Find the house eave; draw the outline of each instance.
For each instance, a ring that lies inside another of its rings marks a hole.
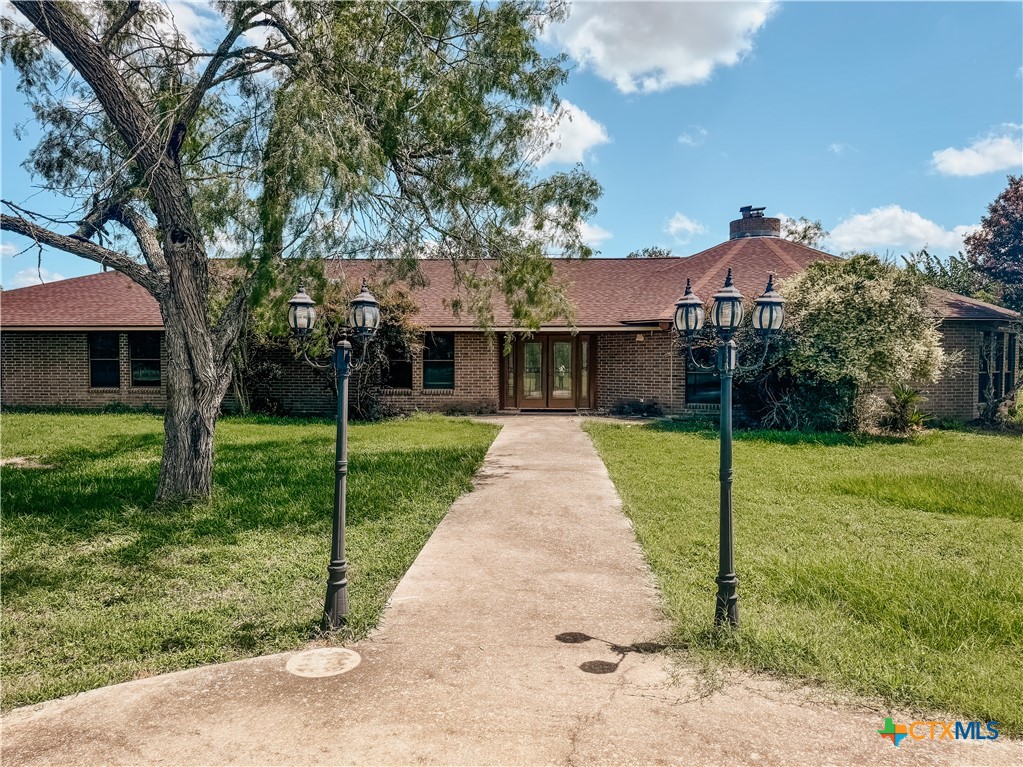
[[[70,326],[66,325],[56,326],[48,325],[0,326],[0,332],[93,332],[102,331],[106,332],[157,331],[164,331],[164,325],[76,325]]]
[[[663,329],[657,324],[632,325],[554,326],[545,325],[535,330],[531,330],[518,326],[495,326],[490,329],[496,332],[566,333],[617,332],[635,332],[639,330],[647,330],[651,331]],[[424,325],[423,330],[430,332],[452,332],[475,333],[485,332],[484,329],[474,326],[434,326]]]

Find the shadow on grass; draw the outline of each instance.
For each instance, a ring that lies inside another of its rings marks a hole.
[[[902,437],[887,435],[869,435],[840,432],[811,432],[756,429],[737,429],[733,430],[733,440],[737,442],[756,442],[768,444],[862,447],[881,444],[912,444],[920,439],[914,436]],[[717,441],[719,437],[717,425],[704,422],[691,423],[663,419],[650,423],[646,428],[658,432],[691,434],[705,439]]]
[[[233,545],[242,533],[263,529],[302,531],[329,529],[332,517],[334,477],[334,440],[269,440],[241,445],[218,445],[214,473],[215,497],[207,503],[178,506],[153,505],[162,434],[105,440],[95,448],[65,451],[51,456],[58,466],[44,475],[26,470],[4,471],[5,535],[33,534],[47,538],[53,545],[82,547],[116,561],[122,567],[159,570],[162,552],[181,546],[197,544]],[[479,449],[450,447],[390,451],[350,456],[347,517],[348,528],[381,522],[445,488],[454,476],[464,476],[466,463],[478,463]],[[35,563],[5,571],[5,593],[10,597],[27,590],[58,586],[70,576],[66,569],[52,573],[48,567]]]
[[[994,517],[1023,521],[1023,500],[1016,485],[994,483],[988,478],[978,478],[959,475],[950,476],[936,472],[904,472],[893,471],[846,478],[832,483],[829,488],[833,492],[892,504],[906,509],[961,516]]]

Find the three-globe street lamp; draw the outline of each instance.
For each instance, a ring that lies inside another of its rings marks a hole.
[[[351,303],[348,319],[348,326],[362,342],[362,356],[358,363],[351,360],[352,345],[345,338],[337,342],[330,364],[321,364],[309,359],[303,352],[306,362],[317,369],[333,368],[337,384],[337,424],[335,458],[334,510],[330,561],[324,610],[323,625],[326,630],[335,630],[344,625],[349,609],[347,572],[348,568],[345,552],[347,453],[348,401],[348,381],[351,372],[363,364],[367,347],[379,328],[380,316],[378,302],[369,291],[365,278],[360,292]],[[293,333],[301,340],[307,338],[313,327],[316,319],[315,303],[301,284],[297,292],[289,301],[288,321]]]
[[[712,323],[716,326],[717,342],[716,366],[702,365],[695,360],[692,349],[695,334],[702,329],[705,319],[703,303],[693,292],[689,278],[683,296],[676,304],[674,324],[686,347],[689,360],[693,366],[706,370],[716,368],[720,378],[720,448],[719,569],[716,581],[718,585],[715,612],[715,625],[739,626],[738,597],[737,593],[738,579],[734,570],[732,505],[732,383],[737,364],[737,354],[734,336],[744,316],[743,297],[732,283],[732,272],[729,267],[724,287],[715,295],[710,314]],[[763,342],[763,352],[758,366],[763,363],[772,334],[780,329],[784,319],[784,300],[774,289],[771,274],[764,294],[756,300],[752,320],[753,327]]]

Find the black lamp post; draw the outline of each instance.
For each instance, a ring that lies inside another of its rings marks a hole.
[[[710,317],[717,330],[717,349],[716,368],[720,378],[720,470],[719,569],[716,581],[718,585],[715,613],[715,625],[739,626],[737,596],[738,578],[734,570],[732,500],[732,383],[737,364],[735,333],[739,327],[744,313],[742,295],[732,283],[732,273],[729,267],[724,287],[715,295]],[[692,291],[691,282],[687,279],[685,294],[676,304],[674,324],[685,344],[690,362],[696,367],[709,370],[716,367],[698,364],[692,354],[693,336],[703,328],[705,314],[702,302]],[[784,300],[774,289],[771,275],[764,294],[755,301],[752,323],[763,343],[762,364],[772,334],[781,327],[784,317]]]
[[[347,572],[348,568],[345,551],[347,454],[347,438],[348,380],[352,370],[358,369],[364,361],[366,348],[376,333],[380,323],[380,315],[377,301],[372,295],[364,278],[360,294],[352,301],[347,325],[363,343],[362,359],[354,364],[351,359],[351,344],[345,339],[338,341],[330,363],[322,364],[305,357],[308,364],[320,369],[333,368],[337,383],[337,424],[335,458],[334,510],[330,559],[323,622],[325,630],[335,630],[343,626],[349,609]],[[302,285],[290,300],[288,318],[291,329],[301,339],[307,338],[316,320],[315,304]]]

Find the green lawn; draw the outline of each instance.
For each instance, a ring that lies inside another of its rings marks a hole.
[[[932,432],[908,441],[754,432],[736,433],[734,498],[736,567],[740,580],[741,629],[737,637],[712,632],[718,541],[718,434],[662,423],[639,427],[589,422],[586,427],[606,463],[664,593],[677,644],[701,658],[806,678],[892,702],[1001,722],[1003,734],[1023,733],[1023,438],[962,432]]]
[[[162,438],[162,418],[149,415],[4,414],[2,456],[32,457],[34,465],[2,468],[2,707],[8,708],[152,674],[295,648],[318,634],[329,555],[335,430],[333,423],[256,419],[224,419],[218,427],[215,472],[216,492],[213,502],[172,511],[152,509]],[[361,636],[375,623],[389,595],[454,499],[471,488],[471,480],[498,429],[490,425],[435,416],[351,427],[348,507],[351,613],[344,639]]]

